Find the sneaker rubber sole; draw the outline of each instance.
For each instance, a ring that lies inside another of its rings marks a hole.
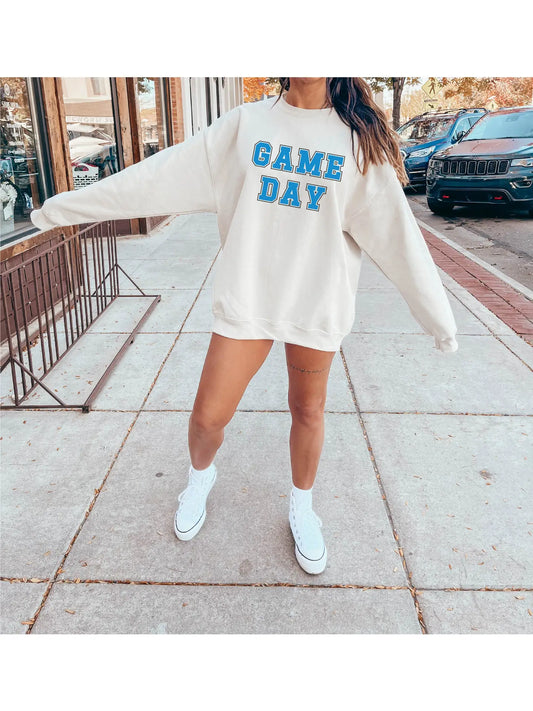
[[[186,541],[191,540],[198,533],[202,526],[205,520],[206,516],[206,511],[204,508],[202,515],[196,524],[191,528],[187,531],[182,531],[177,528],[176,514],[174,520],[174,530],[175,534],[179,540]]]
[[[295,544],[295,556],[301,568],[306,572],[310,574],[319,574],[323,572],[327,563],[327,549],[325,546],[322,556],[318,559],[310,559],[304,556],[300,551],[297,544]]]
[[[204,506],[202,513],[198,521],[189,529],[185,532],[177,528],[177,511],[174,516],[174,531],[176,536],[179,540],[186,541],[191,540],[199,531],[205,522],[206,516],[206,507]],[[214,475],[206,494],[206,500],[207,502],[207,497],[211,490],[217,478],[217,472],[215,468]]]

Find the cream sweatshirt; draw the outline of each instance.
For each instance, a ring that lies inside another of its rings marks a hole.
[[[216,213],[222,250],[216,262],[212,292],[213,332],[237,339],[272,339],[335,352],[353,326],[362,250],[397,288],[423,332],[434,337],[435,348],[448,352],[457,351],[456,324],[441,278],[391,163],[372,164],[364,177],[352,156],[350,129],[333,109],[303,109],[286,102],[285,95],[234,107],[197,134],[100,181],[78,190],[60,193],[46,200],[41,209],[31,212],[31,221],[41,229],[113,219],[200,212]]]

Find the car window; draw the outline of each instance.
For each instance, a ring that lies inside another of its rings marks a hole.
[[[498,114],[485,114],[481,120],[474,126],[468,136],[467,140],[510,138],[533,138],[533,111],[515,111],[517,112]]]
[[[453,117],[425,117],[427,118],[415,119],[396,130],[402,140],[406,140],[426,141],[433,140],[447,135],[454,121]]]
[[[465,132],[469,130],[471,126],[468,117],[464,117],[458,121],[453,134],[453,138],[455,139],[460,131],[465,131]]]

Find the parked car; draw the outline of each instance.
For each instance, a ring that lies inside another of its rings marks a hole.
[[[493,204],[529,210],[529,214],[533,216],[533,106],[507,108],[488,113],[477,123],[457,143],[434,154],[430,161],[427,176],[426,192],[428,207],[436,214],[450,214],[455,205],[484,204]]]
[[[465,108],[444,111],[429,111],[413,118],[397,129],[400,140],[400,151],[404,160],[404,164],[410,183],[409,187],[425,186],[427,169],[429,160],[434,153],[451,145],[457,141],[459,137],[471,128],[488,111],[483,108]]]
[[[113,137],[99,128],[88,124],[69,124],[67,127],[69,139],[69,147],[72,166],[79,174],[74,176],[82,180],[80,187],[86,182],[88,176],[82,176],[82,172],[87,172],[87,166],[99,169],[98,179],[102,179],[113,173],[118,172],[118,164],[116,158],[117,147]],[[75,166],[80,166],[79,170]]]

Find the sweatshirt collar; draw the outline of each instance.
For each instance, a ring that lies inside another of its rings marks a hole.
[[[279,100],[275,105],[279,107],[279,109],[289,114],[303,118],[326,116],[333,110],[333,107],[329,107],[320,109],[308,109],[294,106],[286,101],[285,96],[285,92],[283,92]],[[275,98],[273,102],[276,102]]]

